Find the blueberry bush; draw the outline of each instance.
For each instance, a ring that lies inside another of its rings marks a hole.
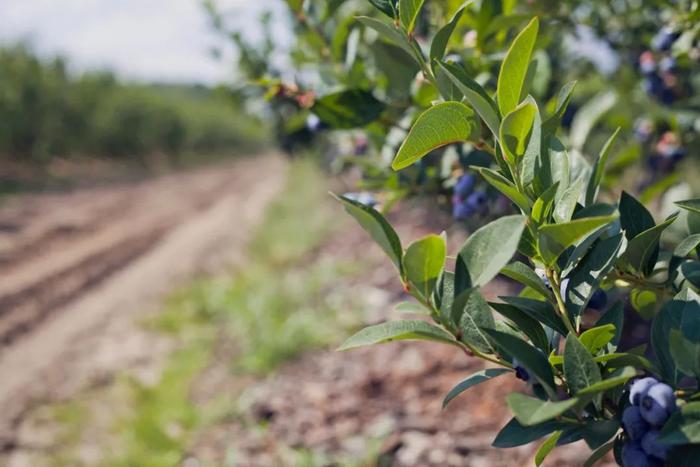
[[[466,163],[452,182],[453,216],[458,219],[485,213],[488,198],[483,187],[505,199],[510,211],[475,230],[457,252],[447,252],[446,233],[429,235],[405,245],[371,198],[336,196],[349,214],[366,230],[393,263],[405,291],[415,300],[407,307],[430,318],[392,321],[364,328],[341,345],[342,350],[399,340],[427,340],[457,347],[469,358],[484,359],[487,367],[457,383],[444,399],[445,407],[461,393],[492,379],[515,377],[527,382],[527,391],[509,394],[506,403],[514,415],[493,440],[494,447],[509,448],[542,440],[536,456],[538,466],[555,447],[582,440],[593,450],[585,465],[593,465],[611,451],[622,466],[695,465],[700,451],[700,295],[700,199],[676,200],[677,210],[659,222],[637,197],[610,185],[611,158],[622,132],[616,128],[603,139],[589,142],[590,128],[562,134],[576,82],[564,83],[554,99],[545,103],[537,98],[537,51],[541,25],[538,17],[531,18],[515,37],[500,34],[501,42],[509,43],[494,80],[474,80],[465,65],[444,56],[465,4],[434,35],[426,48],[415,39],[421,32],[422,0],[370,0],[390,21],[369,17],[358,19],[408,55],[422,78],[437,91],[411,120],[391,161],[392,171],[411,170],[438,148],[470,148],[489,158]],[[320,120],[350,127],[369,124],[377,115],[339,111],[355,105],[364,106],[362,94],[324,97],[311,106]],[[624,331],[629,307],[651,323],[647,342],[631,344]],[[499,275],[522,285],[521,293],[487,302],[483,289]],[[666,52],[681,35],[665,29],[651,41],[655,50]],[[679,145],[663,133],[657,145],[679,151]],[[649,91],[665,105],[671,103],[664,89]],[[616,103],[603,95],[593,102],[608,110]],[[597,144],[597,156],[589,160],[582,148]],[[640,67],[664,57],[641,54]],[[677,240],[664,233],[678,231]]]
[[[499,66],[511,37],[535,15],[543,19],[527,77],[530,94],[549,112],[554,112],[559,90],[570,81],[578,82],[562,112],[558,134],[570,153],[579,153],[590,159],[619,125],[618,148],[599,187],[604,194],[624,188],[645,203],[659,199],[673,186],[697,177],[691,162],[699,134],[700,56],[697,2],[649,0],[631,1],[588,0],[584,2],[533,0],[526,2],[449,0],[416,2],[416,15],[410,28],[402,28],[398,0],[337,0],[286,0],[287,11],[273,20],[279,29],[289,24],[294,33],[291,43],[279,44],[270,32],[270,16],[263,20],[267,33],[262,43],[249,42],[227,28],[226,15],[217,11],[214,0],[207,1],[218,29],[241,49],[239,64],[249,82],[239,81],[250,93],[265,97],[282,146],[290,151],[322,142],[324,159],[334,158],[334,167],[350,167],[362,172],[361,190],[379,192],[387,210],[398,197],[431,195],[440,208],[454,213],[455,220],[473,230],[490,219],[513,212],[506,198],[479,177],[471,193],[454,189],[460,177],[474,173],[468,167],[492,165],[491,155],[480,139],[434,148],[429,155],[397,172],[390,164],[415,119],[439,100],[461,100],[472,82],[491,93],[497,85]],[[495,131],[484,121],[485,130]]]

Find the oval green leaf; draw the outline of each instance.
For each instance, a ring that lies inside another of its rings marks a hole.
[[[463,104],[458,102],[444,102],[436,105],[428,109],[422,114],[418,118],[405,139],[392,163],[393,170],[399,170],[409,166],[423,157],[436,148],[452,143],[467,141],[474,127],[474,112]]]
[[[455,345],[459,345],[452,335],[443,329],[439,327],[422,320],[402,320],[398,321],[392,321],[372,326],[366,327],[349,338],[337,349],[341,351],[347,350],[369,345],[400,340],[425,340],[436,341]]]

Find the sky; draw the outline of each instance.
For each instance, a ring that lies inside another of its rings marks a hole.
[[[0,45],[26,40],[41,55],[60,54],[66,56],[75,70],[110,69],[124,79],[140,81],[215,83],[234,79],[233,48],[211,30],[208,18],[199,0],[0,0]],[[261,35],[256,20],[264,10],[280,11],[280,0],[217,0],[231,24],[253,39]],[[210,51],[215,47],[223,48],[223,60],[214,59]]]

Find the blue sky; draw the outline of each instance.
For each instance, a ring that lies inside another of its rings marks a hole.
[[[224,60],[218,61],[212,58],[209,52],[212,48],[229,45],[210,31],[207,17],[198,0],[0,0],[0,45],[22,40],[27,41],[41,54],[59,53],[67,56],[75,69],[110,68],[126,79],[143,81],[196,82],[213,83],[233,78],[232,48],[225,48]],[[259,35],[256,19],[264,10],[279,11],[280,0],[217,0],[235,26],[252,38]]]

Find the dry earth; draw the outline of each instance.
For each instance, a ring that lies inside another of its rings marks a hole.
[[[167,351],[168,341],[158,341],[138,327],[138,318],[159,303],[160,299],[180,283],[198,273],[210,272],[229,264],[242,254],[252,228],[283,182],[285,162],[278,156],[266,156],[130,184],[121,184],[61,194],[19,196],[0,206],[0,265],[0,439],[7,450],[13,446],[22,414],[41,401],[67,398],[78,389],[97,381],[110,378],[117,371],[146,359],[156,359]],[[265,173],[267,183],[256,183],[260,173]]]

